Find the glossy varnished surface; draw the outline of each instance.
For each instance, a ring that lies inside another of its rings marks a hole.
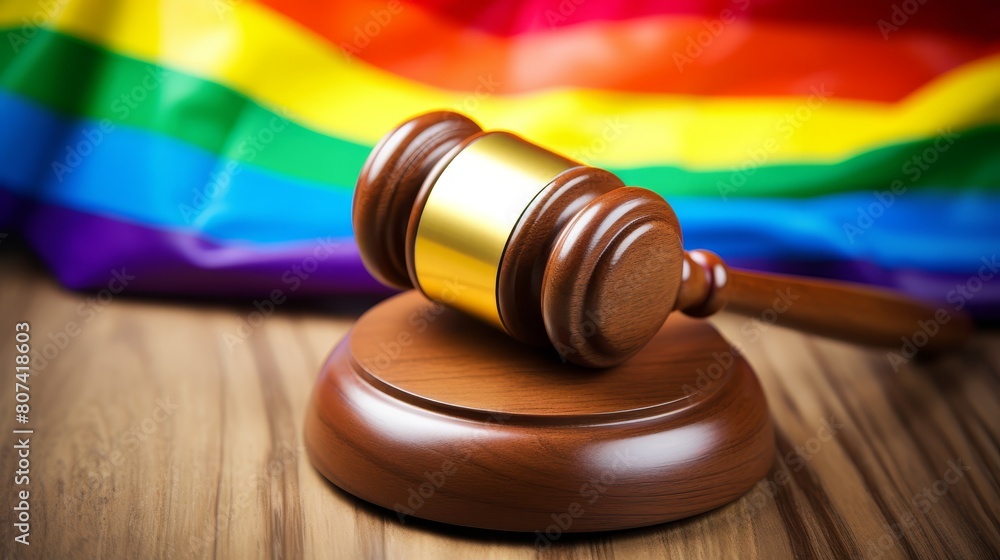
[[[637,187],[614,188],[622,183],[605,171],[580,169],[572,161],[506,132],[484,132],[468,118],[453,112],[435,112],[414,117],[387,134],[369,156],[360,175],[354,200],[353,223],[362,258],[373,275],[388,285],[402,288],[415,287],[429,297],[481,318],[531,346],[552,346],[567,360],[588,367],[618,366],[643,347],[675,307],[692,316],[705,317],[725,308],[751,317],[771,311],[775,294],[799,303],[784,311],[781,324],[856,343],[891,347],[904,337],[929,328],[939,333],[927,341],[927,351],[954,349],[963,343],[971,327],[965,315],[889,292],[852,284],[742,271],[728,271],[721,257],[700,249],[683,254],[681,229],[672,209],[659,195]]]
[[[763,385],[777,429],[777,470],[736,502],[695,518],[638,530],[590,535],[565,535],[549,543],[526,536],[460,529],[411,519],[402,524],[393,512],[369,506],[330,485],[306,459],[302,435],[308,400],[323,362],[352,324],[360,305],[283,305],[240,343],[225,342],[253,309],[251,301],[203,304],[181,300],[152,301],[121,293],[87,322],[76,311],[91,295],[59,290],[44,271],[6,253],[9,239],[0,248],[0,340],[12,340],[14,320],[27,319],[42,340],[78,320],[82,329],[32,381],[32,419],[38,438],[32,442],[32,546],[14,549],[7,505],[0,526],[0,558],[425,558],[429,559],[666,558],[995,558],[1000,547],[1000,451],[1000,333],[980,331],[960,354],[928,363],[911,362],[894,371],[883,351],[860,348],[722,314],[711,319],[731,341],[741,344]],[[135,446],[122,444],[124,435],[155,413],[158,398],[180,406]],[[0,463],[10,475],[14,450],[9,439],[0,449]],[[0,386],[0,401],[9,412],[13,383]],[[0,343],[0,363],[12,364],[14,346]],[[7,435],[15,427],[13,415],[2,416],[0,428]],[[969,467],[956,480],[949,461]],[[5,475],[0,487],[9,497],[12,479]],[[114,450],[122,452],[117,464],[109,460]],[[836,428],[830,438],[823,422]]]
[[[729,347],[708,323],[681,317],[664,325],[654,342],[627,364],[597,372],[562,362],[555,356],[533,351],[451,309],[434,316],[433,303],[414,291],[390,299],[364,315],[334,352],[319,378],[306,420],[306,445],[317,468],[344,490],[402,514],[473,527],[526,532],[545,531],[553,521],[569,511],[563,533],[639,527],[690,516],[723,505],[750,489],[769,469],[774,450],[774,436],[765,400],[755,377],[742,358],[735,355],[717,379],[698,390],[698,374]]]
[[[683,255],[680,229],[674,212],[659,195],[645,189],[625,187],[604,194],[585,205],[560,232],[551,251],[543,279],[541,297],[542,314],[549,339],[559,353],[575,363],[591,367],[607,367],[620,364],[639,352],[657,332],[672,309],[681,284]]]
[[[533,346],[547,346],[548,342],[540,303],[544,274],[551,250],[561,230],[580,210],[595,198],[611,190],[625,186],[619,178],[607,171],[581,165],[562,173],[543,189],[527,208],[511,234],[497,277],[497,304],[507,332],[520,341]]]
[[[431,112],[409,120],[387,134],[371,152],[361,171],[356,185],[352,211],[352,222],[360,252],[369,271],[384,284],[407,289],[412,286],[407,270],[406,254],[407,230],[413,206],[424,202],[417,200],[425,179],[437,162],[463,140],[481,131],[477,124],[464,116],[451,112]]]
[[[782,325],[861,344],[891,348],[898,346],[902,337],[911,338],[917,332],[932,330],[936,333],[928,339],[923,347],[927,351],[946,351],[961,347],[971,332],[971,322],[965,313],[942,301],[923,303],[884,289],[819,279],[731,270],[729,274],[729,285],[724,289],[729,310],[752,316],[773,306],[776,297],[782,295],[794,301],[780,319]]]
[[[625,366],[601,369],[586,368],[562,362],[555,352],[531,349],[454,310],[446,309],[412,292],[402,301],[373,308],[356,323],[355,330],[363,333],[350,337],[350,352],[358,363],[352,367],[380,383],[424,399],[461,408],[501,414],[532,415],[551,418],[592,415],[610,415],[632,411],[638,414],[664,413],[699,404],[725,385],[729,375],[694,395],[686,395],[685,388],[695,387],[698,369],[709,366],[712,352],[725,352],[729,345],[714,336],[714,331],[707,323],[679,316],[662,334],[656,351],[639,354]],[[692,352],[696,347],[708,351],[708,360]],[[397,347],[392,344],[401,339],[408,343]]]

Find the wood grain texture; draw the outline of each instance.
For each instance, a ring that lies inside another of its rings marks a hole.
[[[971,321],[965,313],[957,310],[950,304],[937,307],[888,290],[848,283],[776,274],[764,274],[730,268],[728,275],[728,286],[724,287],[727,310],[752,316],[773,307],[775,300],[784,294],[795,300],[781,316],[781,325],[851,342],[882,347],[899,346],[901,337],[913,337],[914,333],[923,330],[934,331],[921,347],[924,351],[937,352],[949,350],[962,346],[972,329]]]
[[[659,195],[642,188],[624,187],[603,194],[586,204],[559,233],[550,253],[542,282],[541,299],[542,315],[549,340],[559,353],[576,364],[591,367],[608,367],[623,363],[642,349],[658,331],[673,308],[681,283],[683,256],[680,228],[673,210]]]
[[[422,207],[427,193],[425,188],[422,201],[417,202],[425,180],[441,159],[464,140],[481,131],[480,127],[465,116],[452,112],[431,112],[408,120],[382,138],[369,155],[358,177],[353,201],[352,222],[361,255],[368,270],[381,282],[399,288],[413,287],[406,260],[407,242],[408,229],[415,205]]]
[[[704,513],[739,498],[769,472],[775,450],[773,426],[759,382],[744,358],[733,355],[722,368],[713,356],[727,352],[729,345],[708,322],[677,315],[665,323],[647,347],[622,366],[595,370],[559,360],[554,352],[530,349],[459,311],[444,308],[412,290],[381,303],[364,314],[334,351],[317,382],[305,423],[305,442],[312,462],[328,479],[354,495],[402,514],[469,527],[559,535],[570,533],[642,527]],[[712,383],[699,383],[700,372],[716,364],[721,370]]]
[[[571,362],[588,367],[609,367],[623,363],[652,338],[674,307],[694,317],[705,317],[723,309],[749,316],[780,310],[783,325],[856,343],[892,348],[901,337],[921,337],[924,352],[951,350],[965,342],[972,325],[963,313],[933,306],[889,291],[853,284],[728,269],[720,256],[699,249],[685,254],[679,244],[682,237],[673,209],[658,195],[643,188],[627,187],[609,172],[584,167],[505,132],[486,132],[463,114],[443,111],[416,116],[387,134],[368,157],[357,182],[352,219],[362,259],[373,276],[391,287],[416,289],[491,322],[533,347],[549,343]],[[441,292],[444,278],[469,282],[474,289],[450,303]],[[510,203],[516,212],[494,216],[488,210]],[[417,273],[417,254],[427,259],[423,285]],[[492,187],[483,179],[497,176],[504,178]],[[597,330],[589,336],[581,331],[585,325]],[[494,230],[477,228],[480,222],[494,225]],[[497,198],[483,197],[482,192],[501,193]],[[450,193],[442,201],[431,193]],[[422,250],[417,251],[418,237],[424,238]],[[515,139],[514,150],[503,138]],[[487,267],[461,265],[486,262]],[[526,196],[524,177],[530,177]]]
[[[865,349],[724,315],[712,319],[732,341],[741,345],[765,388],[778,434],[777,470],[744,497],[723,508],[680,522],[625,532],[564,536],[540,551],[533,538],[455,528],[427,522],[399,523],[394,513],[364,504],[332,486],[306,460],[301,437],[307,402],[322,362],[364,306],[358,305],[282,306],[239,343],[226,342],[253,309],[251,303],[199,303],[142,299],[123,292],[86,321],[78,311],[94,294],[68,293],[26,259],[0,252],[0,339],[12,341],[14,321],[29,320],[37,342],[63,331],[70,320],[81,323],[80,331],[32,379],[32,546],[13,544],[10,498],[0,514],[0,557],[7,558],[709,558],[997,558],[1000,544],[1000,333],[980,331],[962,352],[927,363],[911,362],[894,371],[882,351]],[[11,496],[14,453],[10,439],[0,447],[5,497]],[[13,382],[0,387],[1,410],[12,411]],[[13,343],[0,343],[0,364],[13,364]],[[180,407],[156,423],[158,399]],[[0,416],[0,429],[11,439],[13,413]],[[151,430],[133,444],[126,434],[144,424]]]
[[[549,344],[540,303],[544,275],[550,252],[560,231],[581,209],[595,198],[614,189],[625,186],[619,178],[607,171],[587,166],[570,168],[556,177],[529,204],[510,235],[497,276],[497,303],[500,316],[508,333],[521,342],[534,346],[545,346]]]
[[[729,268],[720,256],[706,250],[692,250],[684,255],[684,273],[676,308],[691,316],[706,317],[722,310],[751,317],[772,312],[780,325],[849,342],[886,348],[900,346],[902,337],[912,338],[916,332],[924,331],[919,347],[926,352],[940,352],[955,349],[964,344],[973,328],[968,315],[952,306],[937,307],[889,290],[852,283],[789,275],[756,272]]]

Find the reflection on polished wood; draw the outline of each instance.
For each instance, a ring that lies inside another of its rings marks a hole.
[[[323,362],[363,308],[284,305],[242,342],[226,343],[252,308],[249,301],[206,304],[180,300],[155,301],[121,294],[85,324],[77,309],[91,296],[59,289],[45,271],[23,258],[0,252],[0,340],[13,340],[13,322],[28,319],[39,343],[62,331],[71,320],[82,328],[32,380],[32,546],[14,545],[7,504],[0,529],[0,557],[7,558],[507,558],[909,558],[996,558],[1000,549],[1000,333],[979,331],[961,352],[929,362],[911,362],[894,371],[883,351],[865,349],[725,315],[711,319],[731,341],[742,345],[764,388],[777,433],[776,470],[743,497],[721,508],[687,520],[628,531],[563,536],[541,551],[535,537],[466,529],[416,520],[400,523],[393,512],[365,504],[327,482],[306,458],[302,436],[308,400]],[[8,443],[0,447],[0,462],[10,475],[14,449]],[[0,386],[2,409],[11,411],[13,383]],[[13,345],[0,343],[0,364],[12,364]],[[154,418],[160,405],[179,406],[159,423]],[[13,413],[0,417],[0,428],[11,437]],[[4,476],[4,496],[10,496],[11,478]]]
[[[705,321],[676,316],[667,321],[648,347],[620,367],[595,370],[561,362],[554,353],[531,349],[460,312],[444,308],[412,290],[385,301],[363,315],[333,353],[317,383],[306,420],[305,443],[313,462],[332,482],[355,495],[403,514],[470,527],[560,535],[564,533],[641,527],[695,515],[724,505],[744,494],[770,470],[775,449],[772,424],[759,383],[744,359]]]
[[[683,251],[681,227],[671,206],[659,195],[643,188],[627,187],[611,173],[570,160],[504,131],[484,131],[462,114],[438,111],[415,116],[387,133],[369,155],[356,183],[352,219],[362,261],[373,275],[387,285],[417,289],[430,298],[479,317],[526,344],[552,346],[571,363],[594,368],[623,365],[656,335],[669,313],[675,309],[696,317],[706,317],[724,309],[751,317],[774,311],[774,296],[784,294],[796,304],[780,311],[780,324],[847,341],[892,348],[900,338],[930,322],[937,334],[926,341],[925,352],[959,348],[972,329],[967,316],[957,310],[944,310],[890,291],[855,284],[728,269],[721,257],[704,250]]]

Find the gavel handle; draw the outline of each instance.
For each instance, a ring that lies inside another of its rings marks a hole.
[[[952,308],[943,307],[937,308],[886,290],[848,283],[777,274],[771,274],[729,269],[719,257],[707,251],[691,251],[686,254],[682,285],[675,308],[693,316],[707,316],[723,309],[754,318],[766,324],[777,324],[851,342],[884,347],[901,347],[909,343],[919,348],[934,352],[959,347],[972,331],[971,322],[966,314]]]

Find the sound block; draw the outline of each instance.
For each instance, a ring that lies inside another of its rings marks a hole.
[[[670,521],[708,511],[740,497],[770,470],[774,454],[773,429],[763,392],[751,368],[707,322],[673,314],[653,340],[631,360],[613,369],[594,370],[563,363],[555,352],[528,348],[494,329],[430,301],[414,291],[384,301],[364,314],[326,362],[315,386],[305,424],[305,441],[312,463],[331,482],[359,498],[395,511],[402,518],[412,516],[458,525],[497,530],[554,533],[625,529]]]

